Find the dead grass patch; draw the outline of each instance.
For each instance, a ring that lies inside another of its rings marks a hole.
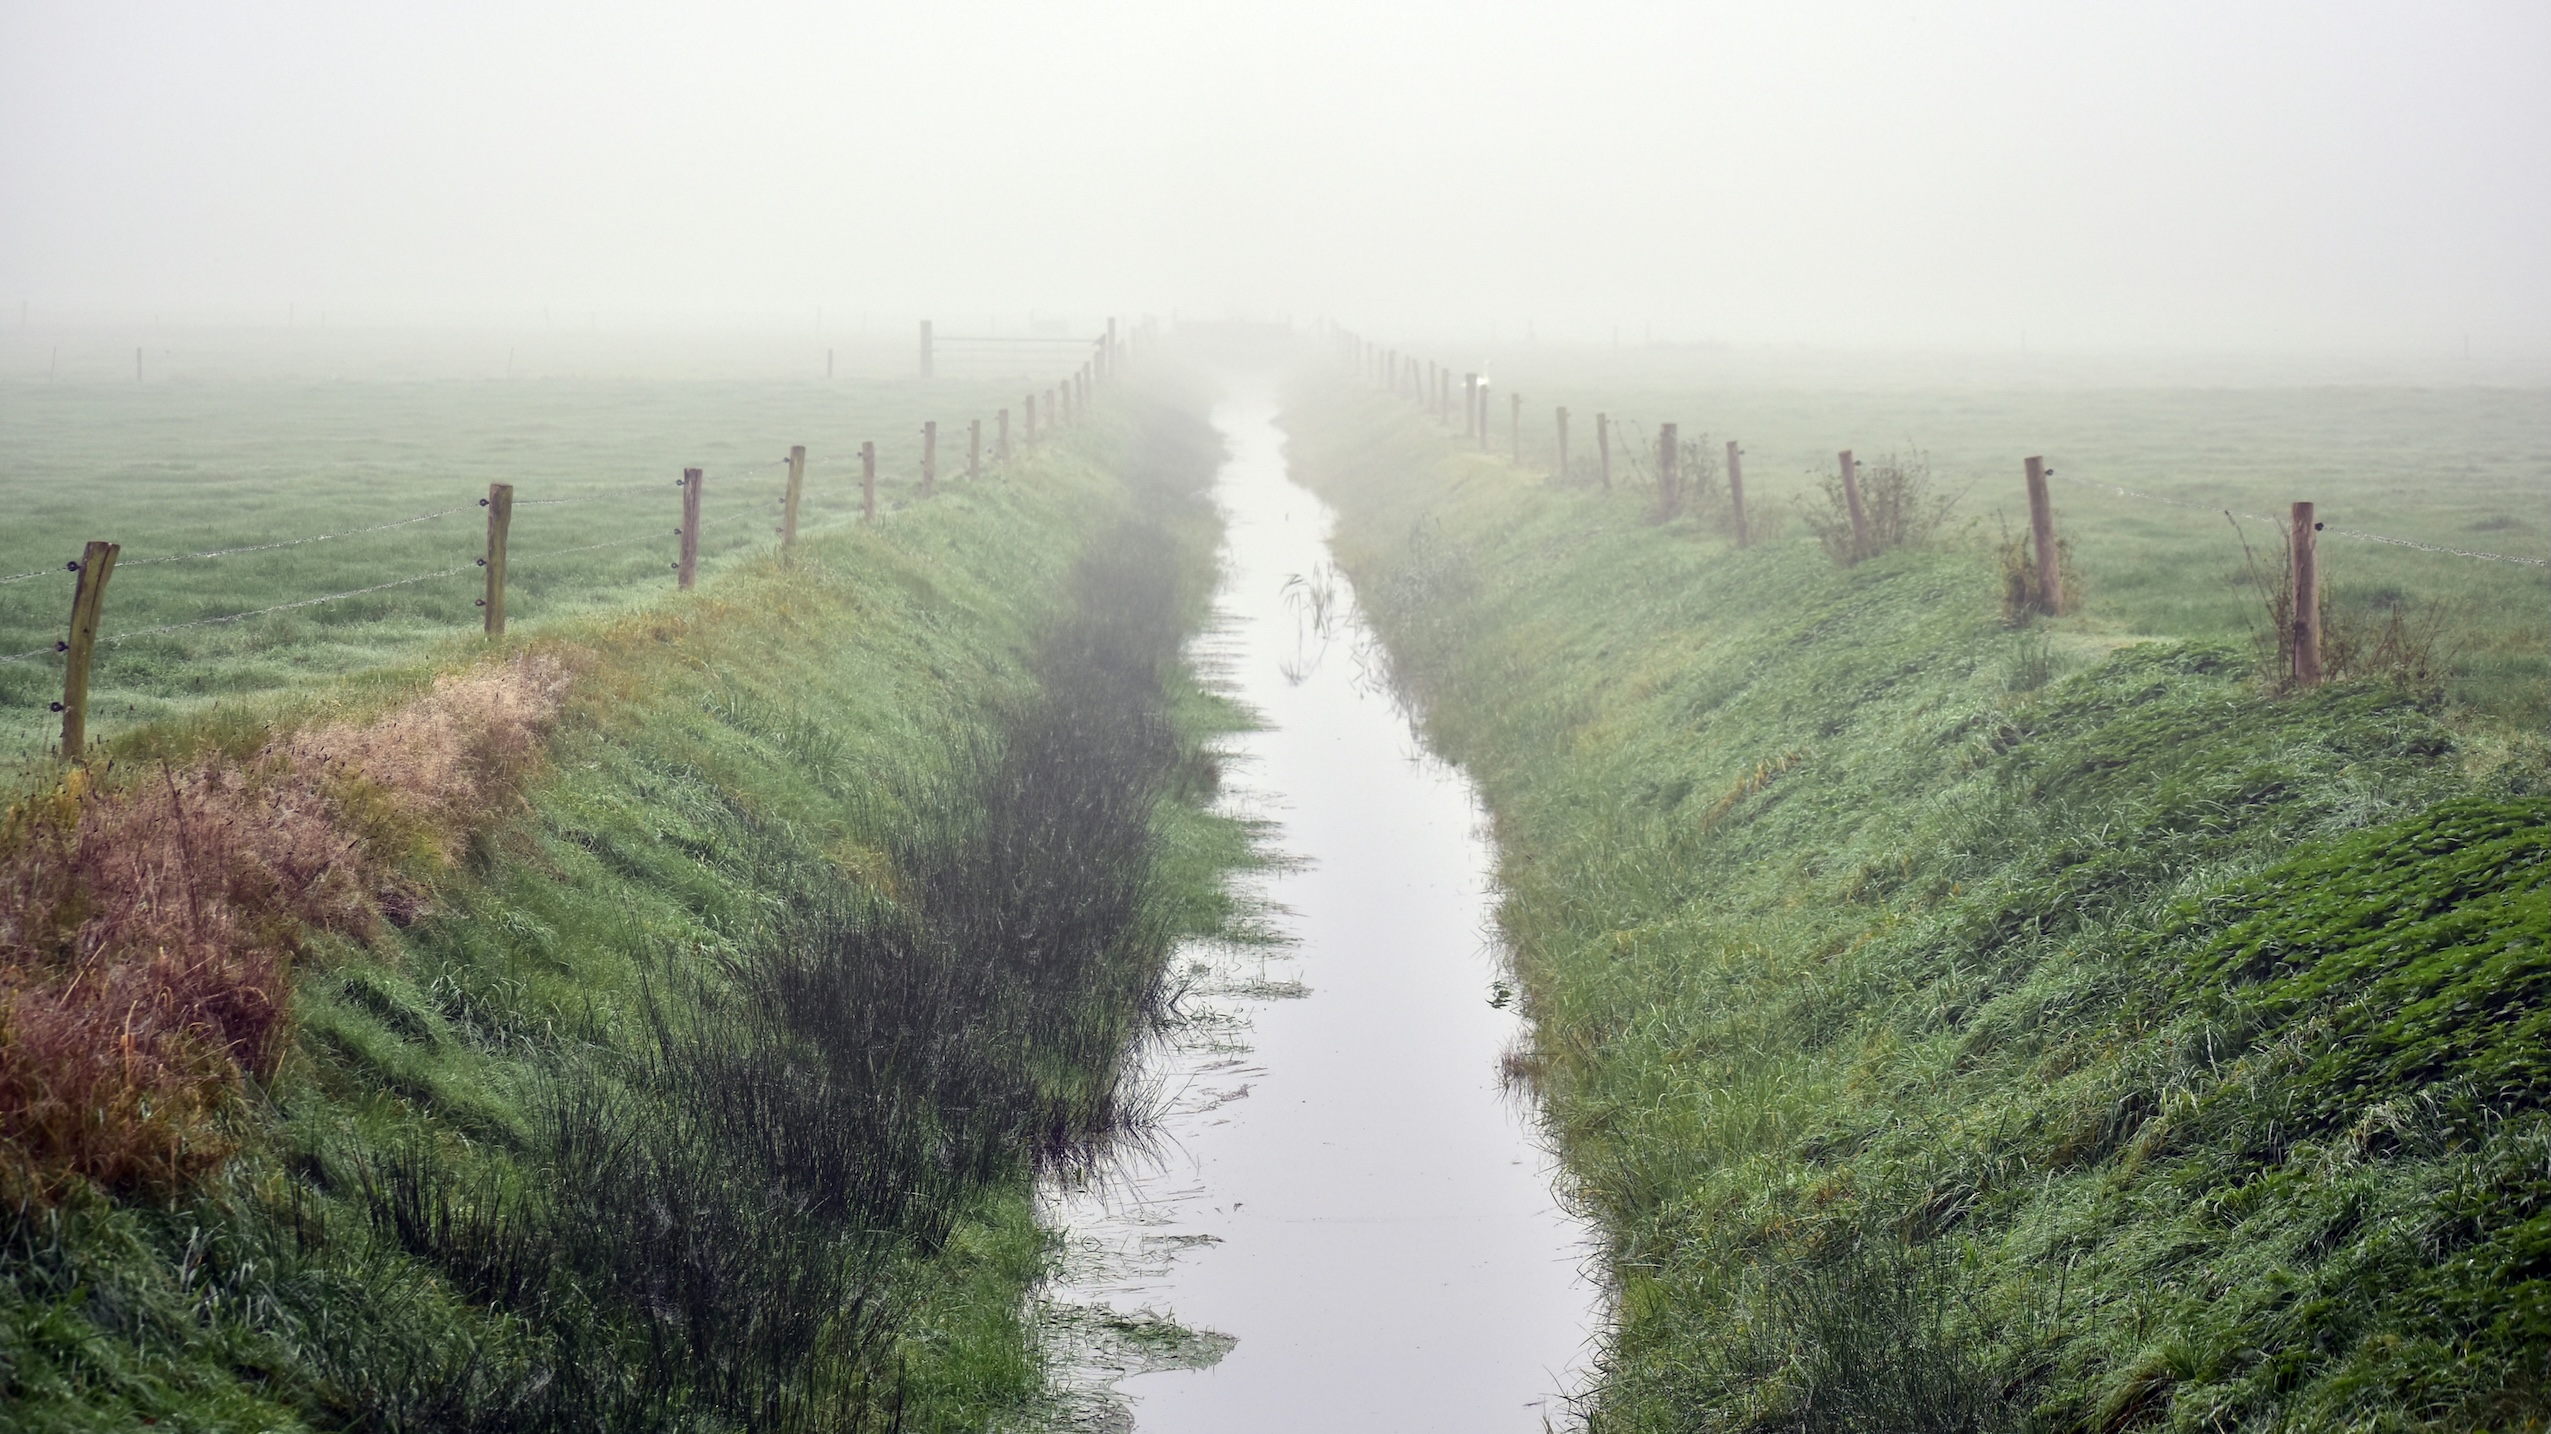
[[[270,1077],[287,1044],[291,963],[312,930],[367,936],[384,916],[403,921],[420,907],[419,865],[449,860],[475,819],[521,786],[563,696],[569,673],[549,657],[530,656],[443,677],[426,695],[373,719],[280,731],[245,760],[214,753],[183,765],[139,762],[78,767],[0,816],[0,1187],[0,1194],[43,1196],[78,1178],[111,1187],[173,1188],[211,1168],[230,1152],[217,1114],[243,1078]]]

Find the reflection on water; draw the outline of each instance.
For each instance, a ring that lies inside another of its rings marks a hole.
[[[1467,778],[1428,753],[1386,685],[1351,590],[1327,560],[1325,506],[1289,479],[1270,397],[1229,398],[1214,414],[1231,452],[1216,489],[1228,526],[1217,621],[1194,655],[1266,725],[1230,743],[1228,800],[1239,814],[1268,821],[1287,864],[1261,880],[1270,923],[1290,939],[1282,948],[1189,949],[1187,1020],[1145,1063],[1168,1109],[1152,1139],[1088,1185],[1046,1192],[1046,1218],[1067,1233],[1068,1264],[1043,1313],[1077,1396],[1066,1426],[1228,1434],[1262,1430],[1531,1431],[1569,1422],[1558,1395],[1574,1385],[1599,1315],[1600,1291],[1584,1274],[1589,1238],[1553,1198],[1554,1165],[1533,1141],[1530,1111],[1500,1088],[1499,1058],[1521,1035],[1494,946],[1488,844]]]

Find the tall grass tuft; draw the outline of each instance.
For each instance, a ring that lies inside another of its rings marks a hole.
[[[1854,528],[1839,473],[1826,473],[1820,479],[1821,502],[1800,502],[1799,514],[1835,563],[1849,567],[1894,549],[1924,545],[1936,535],[1956,504],[1956,494],[1936,494],[1927,456],[1917,449],[1908,454],[1891,453],[1878,461],[1859,465],[1858,478],[1866,524],[1865,537]]]

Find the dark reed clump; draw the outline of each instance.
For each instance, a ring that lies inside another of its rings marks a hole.
[[[430,1264],[464,1297],[512,1317],[521,1339],[451,1387],[478,1393],[458,1404],[404,1403],[416,1380],[340,1385],[344,1412],[383,1427],[548,1430],[865,1428],[897,1419],[898,1337],[913,1294],[899,1267],[938,1248],[972,1191],[1038,1166],[1087,1158],[1120,1122],[1124,1054],[1159,1006],[1173,933],[1156,876],[1159,809],[1187,762],[1167,705],[1194,594],[1180,505],[1212,470],[1211,433],[1178,414],[1153,415],[1131,474],[1146,513],[1100,533],[1072,573],[1069,606],[1042,637],[1030,662],[1039,693],[962,750],[952,773],[905,798],[890,831],[894,893],[809,898],[777,921],[778,936],[718,965],[664,970],[648,998],[648,1038],[637,1056],[584,1056],[552,1075],[532,1158],[503,1175],[471,1174],[423,1149],[372,1155],[353,1174],[375,1236]]]

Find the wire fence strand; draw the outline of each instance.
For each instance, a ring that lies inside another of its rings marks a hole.
[[[2221,512],[2240,518],[2281,526],[2289,520],[2263,514],[2251,513],[2216,504],[2189,502],[2106,482],[2057,473],[2049,475],[2076,487],[2101,491],[2120,497],[2202,512]],[[2324,524],[2320,530],[2328,534],[2447,555],[2540,568],[2551,568],[2551,560],[2462,549]]]

